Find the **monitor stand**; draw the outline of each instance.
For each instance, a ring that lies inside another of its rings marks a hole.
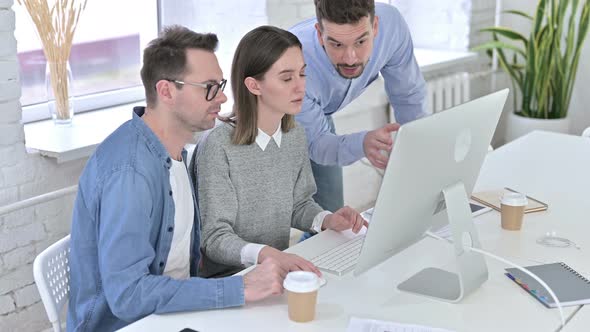
[[[481,247],[477,232],[474,226],[465,188],[461,181],[446,188],[442,192],[452,235],[457,266],[457,274],[436,268],[426,268],[398,285],[398,290],[430,297],[441,300],[455,303],[460,301],[467,295],[478,288],[488,279],[488,270],[484,259],[481,254],[464,250],[463,246]]]

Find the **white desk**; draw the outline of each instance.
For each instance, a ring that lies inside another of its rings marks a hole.
[[[490,189],[506,186],[523,192],[550,204],[547,212],[526,214],[521,232],[502,231],[499,226],[499,213],[494,211],[481,216],[482,222],[478,229],[484,247],[498,254],[522,257],[540,262],[563,261],[586,276],[590,276],[590,153],[590,140],[581,137],[536,131],[496,150],[487,157],[474,191]],[[578,244],[582,250],[572,248],[548,248],[537,244],[535,240],[551,231]]]
[[[339,278],[326,274],[328,283],[319,293],[316,321],[302,324],[289,322],[285,295],[241,308],[162,315],[151,315],[127,327],[123,331],[178,331],[187,326],[200,331],[313,331],[344,331],[351,315],[362,317],[434,326],[462,331],[557,331],[561,323],[557,310],[547,309],[503,275],[505,265],[486,259],[491,277],[483,286],[458,304],[451,304],[399,292],[396,288],[398,283],[425,267],[432,266],[449,268],[452,262],[451,249],[445,243],[427,238],[358,278],[349,275]],[[584,232],[581,219],[585,213],[588,217],[588,207],[574,204],[583,202],[583,195],[590,186],[590,177],[583,177],[590,167],[590,140],[555,134],[536,132],[490,154],[482,170],[478,184],[479,189],[508,185],[545,200],[550,204],[550,212],[527,216],[525,228],[520,232],[504,232],[499,226],[499,214],[493,212],[483,215],[478,227],[484,248],[506,256],[520,264],[534,264],[533,258],[545,261],[563,260],[576,267],[590,270],[589,239],[577,238],[577,232],[587,237],[588,231]],[[331,232],[325,232],[287,250],[308,258],[344,240],[344,235]],[[583,250],[543,248],[535,243],[537,233],[545,228],[551,228],[578,241]],[[571,319],[580,307],[564,308],[566,319]],[[570,331],[583,331],[578,329],[572,327]]]
[[[300,324],[289,321],[287,314],[286,296],[268,300],[254,305],[248,305],[244,308],[149,316],[128,327],[122,331],[179,331],[183,328],[190,327],[199,331],[234,331],[238,326],[241,331],[344,331],[351,315],[370,318],[442,327],[459,331],[556,331],[560,319],[555,311],[550,312],[526,294],[520,294],[520,289],[503,275],[503,266],[488,260],[490,279],[474,294],[459,304],[451,304],[399,292],[395,287],[401,281],[426,266],[445,266],[451,261],[450,248],[445,244],[436,240],[426,239],[402,253],[357,279],[351,275],[341,278],[326,276],[329,282],[319,293],[316,320],[311,323]],[[308,243],[294,247],[291,251],[305,256],[313,251],[311,247],[321,247],[336,238],[333,233],[323,237],[316,236]],[[574,312],[574,308],[564,310],[568,317]],[[529,263],[521,260],[521,264]]]
[[[566,327],[560,332],[571,332],[590,331],[590,305],[586,305],[581,308],[579,312],[575,314],[571,321],[567,323]]]

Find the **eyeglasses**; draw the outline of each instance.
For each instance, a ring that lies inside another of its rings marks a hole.
[[[227,81],[226,79],[222,79],[219,83],[196,83],[186,82],[178,80],[166,79],[168,81],[173,82],[177,84],[184,85],[188,85],[205,88],[206,90],[206,95],[205,100],[209,101],[213,100],[217,95],[219,91],[223,91],[226,85]]]

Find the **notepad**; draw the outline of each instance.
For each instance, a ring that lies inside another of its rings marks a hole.
[[[477,202],[492,208],[498,211],[501,211],[501,199],[504,194],[518,191],[508,188],[503,188],[503,189],[480,192],[473,193],[471,197],[473,200]],[[548,209],[548,205],[547,204],[527,195],[528,203],[525,209],[525,214],[533,212],[544,211]]]
[[[590,304],[590,281],[563,262],[524,267],[536,275],[546,283],[553,291],[563,306],[573,306],[577,305]],[[549,308],[553,308],[557,307],[553,299],[545,288],[533,278],[521,271],[515,268],[506,268],[506,275],[543,304]]]

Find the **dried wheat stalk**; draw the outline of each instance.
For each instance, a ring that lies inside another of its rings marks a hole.
[[[56,105],[57,119],[65,119],[69,118],[68,83],[67,76],[67,63],[71,50],[73,38],[75,32],[79,21],[80,15],[86,6],[87,0],[81,0],[81,3],[76,4],[77,0],[56,0],[50,8],[47,0],[17,0],[19,4],[25,6],[36,27],[43,46],[43,50],[47,60],[49,62],[51,83]]]

